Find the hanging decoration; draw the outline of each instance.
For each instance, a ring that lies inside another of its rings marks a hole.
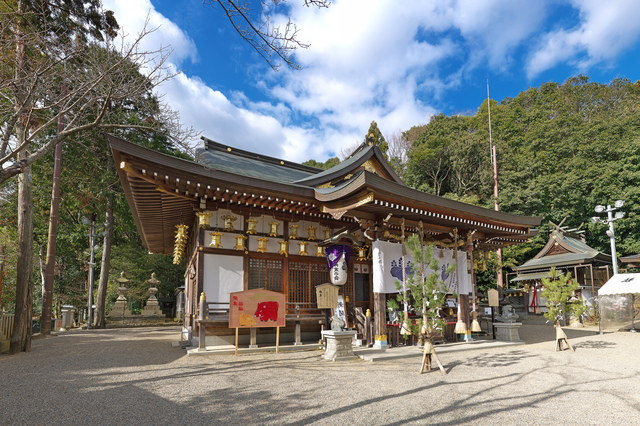
[[[286,257],[288,257],[289,251],[289,246],[288,248],[289,243],[290,242],[286,240],[282,240],[280,241],[279,242],[280,248],[278,254],[283,255]]]
[[[310,226],[306,228],[307,230],[308,237],[306,238],[309,240],[316,240],[316,234],[315,232],[317,228],[314,226]]]
[[[328,263],[331,283],[335,285],[342,285],[346,284],[348,275],[348,259],[349,261],[351,247],[347,245],[338,244],[326,247],[325,251]]]
[[[269,236],[272,237],[278,237],[278,229],[279,223],[275,221],[269,223],[270,229]]]
[[[235,231],[234,227],[234,223],[237,219],[238,218],[232,215],[225,215],[221,217],[225,221],[224,227],[224,231],[231,231],[231,232]]]
[[[324,248],[325,247],[317,244],[316,245],[316,256],[319,257],[324,257],[325,255]]]
[[[258,249],[257,247],[256,251],[262,253],[268,252],[267,246],[267,242],[270,240],[268,238],[260,237],[262,238],[257,238],[258,244]]]
[[[216,232],[210,232],[211,239],[212,239],[210,244],[209,247],[216,248],[223,248],[221,244],[221,239],[222,235],[223,234],[218,231],[214,231]]]
[[[244,235],[240,234],[234,236],[236,244],[235,243],[234,249],[237,250],[241,250],[246,251],[247,249],[245,244],[245,240],[248,238]]]
[[[331,238],[331,228],[328,228],[324,229],[325,238],[323,239],[328,240]]]
[[[289,227],[289,239],[298,239],[298,231],[299,225],[295,224],[290,224]]]
[[[209,224],[210,212],[206,211],[201,211],[203,212],[197,212],[196,215],[198,218],[198,227],[201,228],[205,228],[209,226]]]
[[[252,235],[257,233],[257,226],[258,220],[256,219],[248,219],[247,222],[247,229],[246,233],[248,234],[252,234]]]
[[[175,237],[174,253],[173,264],[179,264],[181,261],[184,254],[186,243],[188,239],[187,231],[189,226],[182,224],[176,225],[177,230]]]
[[[357,248],[358,255],[357,260],[359,261],[363,261],[367,260],[367,247],[365,246],[360,246],[358,247]]]
[[[308,242],[306,241],[300,241],[299,243],[298,241],[299,249],[299,250],[297,254],[302,256],[306,256],[308,255],[307,248]]]

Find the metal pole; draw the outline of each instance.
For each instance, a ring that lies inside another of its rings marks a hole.
[[[613,209],[608,204],[607,209],[610,241],[612,254],[613,274],[616,275],[618,274],[617,262],[615,242],[614,226],[613,225],[614,218],[612,213]]]

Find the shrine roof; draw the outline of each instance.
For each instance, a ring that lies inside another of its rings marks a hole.
[[[196,150],[196,161],[204,166],[217,170],[275,182],[291,184],[309,177],[318,175],[323,170],[291,162],[230,147],[203,137],[204,147]]]

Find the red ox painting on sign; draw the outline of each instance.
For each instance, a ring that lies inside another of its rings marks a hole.
[[[265,322],[270,320],[277,321],[278,317],[278,302],[272,301],[262,302],[259,303],[255,313],[255,317],[260,319],[261,321]]]

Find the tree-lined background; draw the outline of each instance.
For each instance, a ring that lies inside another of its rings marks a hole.
[[[171,155],[191,158],[182,144],[194,136],[192,131],[181,127],[177,115],[155,95],[158,84],[172,76],[163,69],[166,52],[140,52],[136,47],[143,33],[129,46],[117,47],[113,40],[118,28],[117,19],[96,0],[14,0],[1,3],[0,22],[2,65],[0,69],[0,226],[0,307],[21,313],[21,324],[27,314],[41,310],[55,159],[52,148],[61,142],[62,166],[52,305],[86,306],[89,251],[89,228],[83,224],[83,217],[106,226],[98,228],[96,282],[107,310],[116,296],[116,279],[123,270],[131,281],[130,297],[138,309],[149,287],[144,283],[154,271],[160,281],[159,296],[171,296],[183,280],[184,268],[172,264],[169,256],[148,255],[139,237],[116,173],[104,132],[109,131],[131,141]],[[385,134],[373,120],[363,140],[378,145],[407,184],[415,189],[493,209],[493,175],[489,149],[489,106],[490,102],[492,141],[497,148],[499,201],[501,211],[543,217],[540,233],[529,243],[504,250],[505,268],[522,263],[535,254],[546,242],[551,221],[586,230],[587,244],[606,253],[610,249],[604,226],[588,222],[596,206],[624,199],[627,216],[615,223],[619,256],[640,253],[638,226],[640,174],[640,84],[618,79],[604,85],[579,76],[562,83],[549,82],[502,101],[483,101],[474,114],[432,116],[429,123]],[[478,277],[482,287],[495,286],[496,260]],[[311,159],[306,164],[327,169],[339,163],[339,157],[322,162]],[[34,295],[17,295],[27,286]],[[346,149],[338,155],[345,159],[352,150]]]

